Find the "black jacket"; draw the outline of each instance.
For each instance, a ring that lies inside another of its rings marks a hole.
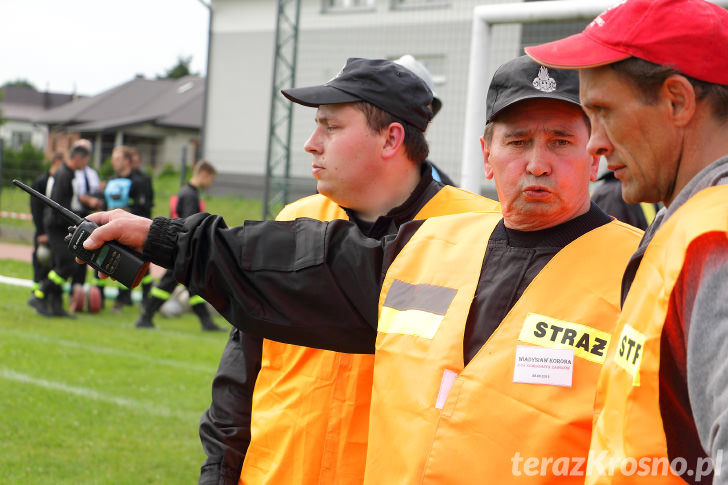
[[[30,207],[31,217],[35,227],[35,236],[46,234],[43,215],[46,205],[39,199],[35,197],[30,197]],[[46,196],[46,190],[49,179],[51,177],[50,173],[46,171],[35,179],[32,183],[31,187]]]
[[[128,177],[132,180],[132,189],[134,194],[132,203],[129,208],[131,213],[144,217],[151,218],[151,213],[154,202],[154,192],[151,177],[139,169],[133,169]]]
[[[183,218],[201,212],[198,188],[188,183],[179,190],[176,208],[176,210],[178,217]]]

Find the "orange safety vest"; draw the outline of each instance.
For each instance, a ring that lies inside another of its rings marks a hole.
[[[685,483],[679,476],[670,473],[666,439],[659,407],[659,378],[661,337],[673,288],[681,272],[686,252],[692,242],[710,232],[728,232],[728,186],[723,185],[702,190],[683,205],[660,227],[645,252],[623,307],[623,311],[614,334],[618,338],[610,350],[599,381],[597,400],[597,412],[590,452],[591,460],[586,484],[621,484],[628,483],[661,484]],[[686,463],[687,469],[692,470],[695,464]]]
[[[364,476],[374,355],[349,354],[285,344],[265,339],[263,343],[262,363],[254,388],[251,425],[251,442],[245,457],[240,484],[361,484]],[[445,186],[420,210],[415,219],[468,211],[499,211],[501,206],[497,202],[451,186]],[[297,217],[309,217],[321,220],[348,219],[346,213],[335,203],[323,196],[316,194],[284,207],[277,220],[291,220]]]
[[[637,247],[642,231],[615,220],[583,235],[557,253],[531,283],[476,356],[464,366],[463,347],[465,325],[480,276],[488,240],[500,217],[493,214],[465,214],[427,220],[396,258],[386,275],[381,296],[365,484],[449,484],[582,483],[591,431],[593,402],[597,380],[619,311],[619,282],[629,257]],[[554,375],[564,375],[564,367],[570,368],[571,386],[555,385]],[[575,466],[583,466],[581,476],[567,476]],[[538,379],[538,384],[520,381],[526,371],[529,379]],[[516,380],[516,368],[524,368]]]

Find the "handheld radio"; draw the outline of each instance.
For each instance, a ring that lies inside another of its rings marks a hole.
[[[100,248],[90,251],[83,248],[83,243],[98,225],[93,222],[81,217],[30,187],[17,180],[12,180],[14,184],[40,200],[53,209],[73,225],[75,229],[70,237],[68,247],[72,254],[85,262],[91,267],[117,280],[129,288],[136,287],[145,275],[150,263],[143,261],[136,251],[114,241],[105,242]]]

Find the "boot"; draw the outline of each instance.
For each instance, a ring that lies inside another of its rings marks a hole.
[[[44,279],[40,284],[38,290],[34,291],[34,295],[27,303],[35,309],[40,314],[48,317],[59,316],[66,317],[71,316],[63,309],[62,298],[62,287],[48,279]]]
[[[215,324],[212,319],[206,307],[206,303],[202,302],[191,306],[192,311],[196,314],[200,321],[201,325],[203,331],[224,331],[225,329]]]
[[[117,301],[120,301],[123,305],[127,306],[131,306],[133,305],[132,298],[132,294],[130,289],[123,288],[119,290],[119,295],[118,293]]]
[[[142,312],[136,322],[135,325],[136,328],[156,328],[152,320],[153,316],[166,300],[151,296],[150,296],[147,301],[143,308]]]
[[[63,305],[63,296],[62,291],[53,291],[48,294],[51,315],[53,316],[69,318],[76,318],[64,310]]]
[[[36,290],[27,302],[28,305],[35,309],[38,314],[45,316],[52,316],[49,306],[49,300],[45,294],[40,290]]]
[[[105,298],[106,300],[105,291],[105,286],[103,285],[97,285],[96,288],[98,289],[100,296],[100,301],[99,310],[103,310],[105,307]]]
[[[149,298],[149,293],[152,287],[152,283],[148,283],[142,283],[141,288],[142,286],[142,293],[141,306],[144,307],[150,297]]]

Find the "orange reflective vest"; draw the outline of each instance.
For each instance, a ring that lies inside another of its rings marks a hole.
[[[244,461],[240,483],[251,484],[362,484],[366,454],[374,355],[351,354],[301,347],[264,339],[261,368],[254,388],[251,425],[251,442]],[[420,210],[415,219],[468,211],[501,210],[497,202],[451,186],[445,186]],[[309,217],[321,220],[348,219],[346,213],[335,203],[320,195],[312,195],[287,206],[278,215],[277,220],[290,220],[299,217]]]
[[[477,286],[489,237],[501,217],[492,214],[464,214],[427,220],[393,262],[385,278],[381,296],[365,484],[446,484],[569,483],[583,483],[586,456],[590,439],[595,388],[619,309],[619,292],[621,275],[643,232],[616,220],[586,233],[559,251],[535,278],[476,356],[464,366],[463,347],[465,324]],[[581,476],[568,476],[571,469],[581,467]]]
[[[659,379],[661,335],[667,314],[670,296],[682,269],[686,252],[691,243],[703,235],[715,231],[728,232],[728,185],[707,188],[691,198],[672,215],[657,232],[646,250],[624,304],[623,311],[614,334],[617,339],[610,350],[599,381],[597,400],[597,412],[590,452],[591,460],[586,484],[669,484],[686,483],[670,471],[666,440],[659,405]],[[685,464],[691,469],[696,464]]]

